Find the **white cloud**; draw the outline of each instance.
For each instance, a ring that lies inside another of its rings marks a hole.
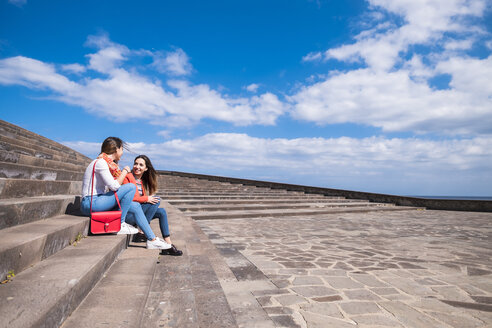
[[[483,60],[453,58],[438,65],[436,71],[442,74],[450,74],[452,78],[450,84],[451,89],[434,90],[425,83],[411,78],[412,72],[404,69],[389,73],[367,69],[360,69],[334,75],[324,81],[303,88],[291,98],[295,107],[293,114],[295,118],[325,124],[333,124],[350,122],[380,127],[385,131],[413,131],[425,133],[462,134],[492,133],[492,90],[490,84],[485,81],[492,76],[492,56]],[[421,72],[414,70],[425,77],[426,71]]]
[[[325,59],[333,58],[344,61],[353,61],[363,60],[371,69],[390,70],[400,59],[400,54],[407,51],[411,45],[429,45],[442,38],[444,33],[455,32],[461,33],[466,32],[482,32],[474,27],[468,25],[465,18],[471,16],[481,16],[486,8],[485,0],[420,0],[416,1],[400,0],[369,0],[369,2],[376,10],[380,10],[401,16],[404,22],[401,26],[391,25],[386,22],[378,25],[374,28],[363,31],[357,37],[355,43],[328,50],[324,53]]]
[[[473,45],[474,41],[473,39],[467,39],[463,40],[452,40],[448,42],[444,45],[444,48],[447,50],[452,50],[450,51],[457,50],[466,50],[470,49]]]
[[[75,64],[70,64],[62,65],[62,70],[73,73],[78,74],[82,73],[86,71],[86,68],[80,64],[74,63]]]
[[[130,54],[130,52],[128,48],[124,46],[114,43],[110,41],[107,35],[102,35],[100,36],[89,36],[86,45],[95,47],[99,49],[98,53],[86,55],[89,59],[89,68],[102,73],[106,73],[110,74],[119,67],[121,63],[127,59],[126,56]]]
[[[48,64],[32,59],[20,56],[16,56],[0,60],[0,84],[10,85],[19,84],[30,88],[43,89],[49,89],[61,93],[70,93],[77,87],[76,83],[72,82],[64,76],[57,73],[56,72],[54,65]]]
[[[430,141],[426,140],[376,137],[358,139],[345,137],[337,138],[329,138],[265,139],[252,137],[245,134],[223,133],[214,133],[187,140],[175,139],[160,143],[130,143],[130,147],[136,155],[142,153],[149,155],[156,168],[233,176],[240,172],[241,177],[257,178],[261,176],[271,180],[293,183],[312,184],[345,189],[358,188],[366,191],[385,192],[389,190],[417,194],[457,194],[470,191],[476,194],[486,194],[492,181],[492,168],[489,164],[492,160],[492,137],[480,137],[462,140]],[[91,156],[97,155],[100,145],[95,143],[90,144],[82,142],[65,142],[66,145]],[[129,162],[133,161],[133,154],[124,154],[124,161]],[[453,176],[452,183],[448,177]]]
[[[322,55],[321,52],[312,52],[303,57],[302,60],[304,62],[312,61],[316,61],[322,59]]]
[[[376,21],[374,28],[369,27],[358,35],[355,43],[328,50],[324,53],[324,59],[337,59],[343,61],[361,63],[360,68],[339,72],[333,72],[323,81],[302,87],[290,99],[294,107],[293,117],[322,124],[355,123],[380,127],[385,131],[412,131],[420,133],[463,134],[471,135],[492,133],[492,90],[486,80],[491,76],[492,56],[482,59],[466,57],[462,51],[469,50],[484,32],[470,21],[469,17],[480,17],[486,8],[483,0],[370,0],[369,2],[380,15],[370,17]],[[451,79],[448,89],[440,90],[432,84],[432,78],[447,73]],[[400,26],[382,20],[389,13],[400,16],[403,22]],[[420,54],[411,46],[415,45],[433,46]],[[319,58],[310,53],[307,57]]]
[[[245,87],[246,90],[251,92],[256,93],[259,87],[259,84],[257,84],[253,83]]]
[[[171,135],[171,131],[167,130],[162,130],[157,133],[158,135],[163,137],[167,139],[168,137],[169,139]]]
[[[149,55],[146,51],[131,51],[126,47],[113,43],[105,36],[90,37],[87,44],[98,48],[97,53],[86,55],[89,59],[89,68],[103,74],[102,77],[93,78],[88,75],[76,82],[57,72],[54,65],[48,64],[29,58],[19,56],[0,60],[0,84],[9,85],[21,85],[31,88],[47,89],[55,94],[50,97],[72,105],[80,106],[91,112],[115,121],[124,121],[141,119],[169,127],[187,126],[195,124],[205,118],[228,122],[237,125],[246,125],[257,124],[272,125],[280,115],[284,114],[287,108],[274,94],[267,93],[249,98],[236,97],[225,95],[205,84],[193,85],[184,80],[169,80],[165,86],[158,80],[153,80],[138,73],[135,67],[127,69],[122,66],[130,56],[142,54]],[[69,65],[61,68],[82,71],[83,65]]]
[[[187,54],[183,50],[178,48],[173,52],[162,53],[158,52],[153,54],[154,59],[153,66],[157,68],[161,72],[170,74],[176,76],[185,76],[191,74],[192,70],[192,66],[189,61],[190,60]]]

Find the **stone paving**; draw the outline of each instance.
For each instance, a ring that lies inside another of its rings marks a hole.
[[[416,210],[397,212],[345,213],[307,217],[278,217],[196,221],[218,249],[239,282],[250,282],[249,291],[277,327],[457,327],[492,327],[492,213],[483,213]]]

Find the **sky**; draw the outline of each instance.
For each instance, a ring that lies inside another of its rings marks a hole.
[[[492,0],[322,0],[126,1],[0,0],[0,118],[64,144],[90,157],[96,157],[106,136],[118,136],[130,145],[120,165],[130,165],[137,154],[148,154],[156,168],[160,169],[399,195],[492,196]]]

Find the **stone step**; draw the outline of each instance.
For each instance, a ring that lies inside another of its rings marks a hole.
[[[55,217],[0,230],[0,281],[6,279],[7,273],[12,269],[16,275],[25,269],[43,260],[59,251],[77,239],[87,235],[89,224],[89,218],[83,217],[68,215],[63,215]]]
[[[159,195],[162,197],[179,196],[212,196],[210,197],[217,196],[217,197],[224,196],[240,196],[244,195],[246,196],[250,195],[265,196],[272,196],[287,197],[291,195],[294,196],[305,196],[305,194],[286,193],[268,192],[258,192],[253,190],[249,191],[243,191],[245,190],[237,191],[226,191],[220,192],[197,192],[191,193],[187,192],[169,193],[159,191]],[[308,197],[312,197],[307,195],[306,195]]]
[[[288,194],[297,195],[304,195],[304,193],[293,192],[272,190],[260,190],[260,191],[253,189],[237,189],[231,190],[227,189],[223,189],[211,191],[212,190],[203,190],[191,191],[187,190],[171,191],[167,191],[159,188],[159,193],[162,195],[200,195],[204,194],[213,195],[223,195],[252,193],[261,195],[265,194],[280,195],[290,195]]]
[[[38,327],[59,327],[62,323],[79,304],[96,284],[126,246],[126,235],[102,235],[83,239],[75,246],[69,246],[17,275],[9,282],[0,286],[0,316],[3,326],[13,328]]]
[[[62,161],[52,160],[45,159],[22,154],[14,151],[10,151],[0,150],[0,162],[11,163],[33,166],[43,168],[50,168],[67,170],[69,171],[84,172],[86,167],[87,167],[88,163],[84,163],[74,164]]]
[[[52,195],[50,196],[29,197],[8,199],[0,199],[0,212],[1,216],[0,225],[0,230],[18,225],[36,221],[63,214],[77,214],[79,210],[80,200],[80,196],[68,195]]]
[[[41,180],[19,179],[10,179],[0,178],[0,199],[30,197],[53,195],[80,195],[82,188],[82,181],[51,181]]]
[[[84,172],[78,171],[80,172],[73,171],[63,170],[51,168],[42,168],[34,166],[9,163],[2,162],[0,168],[0,178],[23,179],[27,179],[48,180],[52,181],[57,180],[82,181]]]
[[[143,249],[144,244],[132,243],[81,304],[63,324],[62,328],[101,327],[180,327],[222,328],[237,327],[234,317],[220,284],[215,267],[221,259],[216,249],[193,221],[171,206],[166,206],[173,242],[184,252],[182,257],[158,256],[158,251]],[[155,220],[150,223],[153,230],[158,232],[158,222]],[[100,306],[103,299],[105,306]]]
[[[184,195],[176,196],[178,195],[172,196],[161,196],[159,192],[157,194],[162,198],[170,201],[175,200],[211,200],[218,199],[216,200],[239,199],[282,199],[286,198],[285,195],[261,195],[255,194],[231,195],[223,196],[205,195],[207,194],[199,195]],[[315,195],[301,195],[297,196],[291,195],[287,198],[298,199],[318,199],[323,196]]]
[[[385,206],[393,206],[395,205],[364,202],[345,202],[311,203],[306,202],[302,203],[290,203],[280,202],[275,204],[251,204],[243,205],[235,204],[213,205],[189,205],[185,206],[181,205],[175,205],[181,210],[185,212],[194,212],[201,211],[205,212],[216,211],[231,211],[266,210],[285,209],[283,210],[300,209],[315,209],[315,210],[327,208],[337,208],[341,207],[345,208],[352,207],[362,207]]]
[[[77,157],[77,159],[88,159],[86,156],[64,145],[52,140],[7,122],[0,120],[0,135],[13,139],[19,140],[25,142],[29,144],[37,145],[63,153],[67,154],[71,154]]]
[[[244,199],[228,200],[217,200],[213,199],[209,200],[169,200],[168,202],[178,207],[182,206],[193,205],[213,205],[219,204],[230,205],[239,204],[237,205],[246,204],[276,204],[280,202],[295,203],[305,203],[306,199],[299,198],[295,199],[286,197],[285,198],[269,200]],[[314,198],[310,198],[309,201],[311,203],[322,203],[339,202],[343,200],[343,202],[352,203],[365,203],[369,201],[365,200],[348,199],[340,198],[333,198],[327,197],[318,199]]]
[[[130,246],[118,258],[117,260],[94,287],[83,301],[63,323],[62,328],[109,327],[142,327],[141,323],[145,305],[158,260],[159,250],[148,250],[144,248]],[[161,265],[170,265],[165,263]]]
[[[288,211],[280,210],[272,210],[228,211],[218,211],[195,213],[185,213],[195,220],[231,219],[242,218],[277,217],[292,216],[310,216],[339,213],[359,212],[382,211],[394,211],[417,210],[422,210],[422,208],[411,207],[403,206],[380,205],[376,206],[346,207],[339,207],[320,209],[316,210],[294,209]]]
[[[83,158],[48,149],[38,146],[34,146],[27,143],[22,142],[2,136],[0,136],[0,150],[18,153],[24,155],[29,156],[62,162],[70,163],[76,165],[87,164],[91,162],[84,156]]]

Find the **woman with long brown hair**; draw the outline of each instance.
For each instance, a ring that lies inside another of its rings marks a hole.
[[[172,245],[169,249],[163,250],[161,254],[168,255],[178,256],[182,255],[182,251],[178,250],[172,242],[170,236],[167,214],[164,208],[160,208],[160,198],[154,195],[158,189],[157,180],[157,174],[149,158],[145,155],[140,155],[135,158],[132,172],[125,176],[123,184],[132,184],[136,186],[136,190],[133,201],[140,203],[143,211],[149,223],[155,218],[159,218],[159,225],[165,243]],[[139,242],[144,238],[143,234],[137,233],[134,237],[133,241]]]
[[[147,241],[147,248],[152,249],[168,249],[172,247],[155,236],[145,216],[139,203],[133,202],[133,197],[137,188],[133,185],[122,185],[123,181],[130,172],[130,168],[127,166],[121,171],[117,163],[121,158],[123,154],[124,143],[120,138],[114,137],[107,137],[102,144],[100,155],[88,165],[84,175],[82,190],[81,212],[85,215],[90,215],[91,203],[93,211],[108,211],[116,208],[117,204],[115,192],[120,200],[122,214],[121,219],[122,220],[120,234],[134,234],[139,231],[131,225],[135,224],[139,226],[145,234]],[[93,174],[94,169],[94,178],[92,178]]]

